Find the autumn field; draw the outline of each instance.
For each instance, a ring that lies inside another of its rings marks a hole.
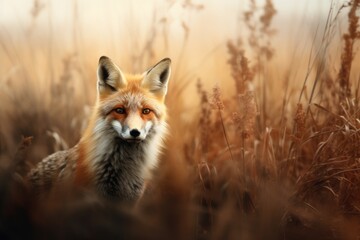
[[[360,0],[324,1],[304,1],[304,5],[280,0],[197,1],[186,0],[130,1],[40,1],[15,0],[11,4],[1,0],[0,47],[0,239],[292,239],[358,239],[360,235],[360,87],[359,28]],[[30,168],[46,156],[56,151],[70,148],[78,142],[90,115],[96,96],[96,72],[98,60],[101,55],[109,56],[125,71],[135,73],[146,69],[165,57],[172,58],[172,74],[166,101],[169,117],[169,133],[161,160],[147,191],[135,207],[119,202],[100,201],[90,193],[72,190],[56,192],[45,198],[37,199],[29,189],[26,176]]]

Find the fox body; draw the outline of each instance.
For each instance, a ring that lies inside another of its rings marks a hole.
[[[99,60],[98,71],[98,93],[96,103],[91,117],[88,126],[78,144],[71,149],[54,153],[41,161],[29,174],[29,180],[34,189],[40,191],[48,191],[58,184],[69,183],[78,186],[91,188],[104,197],[128,200],[136,200],[142,193],[145,181],[151,177],[151,171],[157,165],[159,153],[162,147],[167,128],[166,121],[166,108],[164,102],[167,91],[168,82],[170,77],[170,59],[164,59],[141,75],[126,75],[107,57],[102,56]]]

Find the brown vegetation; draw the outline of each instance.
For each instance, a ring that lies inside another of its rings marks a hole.
[[[100,201],[90,193],[69,189],[40,200],[32,197],[24,177],[29,168],[49,153],[74,145],[78,140],[89,113],[95,91],[94,84],[88,84],[88,79],[93,77],[96,66],[87,63],[84,59],[95,56],[81,51],[75,43],[74,51],[56,62],[51,50],[39,76],[32,71],[33,63],[27,59],[35,58],[38,53],[16,47],[6,37],[6,31],[0,31],[0,42],[3,54],[0,60],[9,69],[1,68],[0,103],[0,238],[57,238],[196,239],[356,239],[360,237],[360,84],[358,59],[355,54],[358,48],[360,0],[351,0],[340,6],[333,3],[324,27],[322,37],[318,48],[314,40],[307,65],[303,87],[298,89],[291,83],[292,71],[303,70],[300,66],[292,65],[288,68],[279,66],[277,70],[283,73],[283,79],[276,79],[270,68],[277,48],[271,44],[275,31],[272,26],[272,21],[277,12],[272,0],[267,0],[262,8],[255,0],[250,0],[250,10],[243,13],[243,23],[249,33],[248,38],[240,37],[226,41],[228,54],[222,61],[227,62],[230,69],[221,69],[222,74],[215,78],[231,75],[232,81],[228,83],[235,90],[225,96],[222,86],[216,85],[210,94],[208,83],[203,79],[197,79],[186,66],[185,53],[191,32],[190,20],[181,19],[184,36],[179,57],[175,58],[174,73],[168,98],[171,132],[161,164],[146,194],[134,209],[120,203]],[[134,69],[151,62],[159,54],[156,49],[159,34],[162,29],[164,46],[170,47],[167,33],[169,18],[154,14],[154,25],[139,54],[134,52],[130,63]],[[47,7],[39,1],[34,1],[31,26],[26,34],[30,38],[37,18]],[[191,91],[187,86],[192,82],[196,83],[196,96],[199,102],[193,110],[185,103]],[[348,27],[340,41],[335,37],[340,17],[346,14]],[[205,6],[184,0],[182,6],[184,12],[201,11]],[[168,1],[169,9],[177,1]],[[340,54],[333,49],[342,49]],[[290,62],[297,59],[285,59]]]

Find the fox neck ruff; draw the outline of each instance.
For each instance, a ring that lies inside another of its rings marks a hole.
[[[120,138],[117,132],[109,125],[100,120],[96,125],[93,131],[90,144],[85,144],[92,147],[86,150],[88,156],[90,169],[90,174],[94,176],[92,183],[99,192],[107,198],[127,200],[133,200],[139,197],[142,193],[145,180],[151,177],[151,171],[157,166],[158,156],[161,150],[167,127],[165,122],[153,127],[146,138],[140,142],[129,142]]]
[[[144,182],[144,179],[141,173],[141,169],[147,159],[144,158],[146,149],[145,147],[146,143],[131,143],[124,141],[120,138],[116,138],[113,143],[113,145],[109,152],[103,152],[96,164],[95,177],[95,183],[100,192],[106,196],[112,198],[129,198],[129,200],[136,198],[141,194]]]

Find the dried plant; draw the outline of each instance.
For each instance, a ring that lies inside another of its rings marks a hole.
[[[354,85],[358,72],[355,53],[357,49],[356,44],[359,37],[358,20],[359,0],[351,0],[348,5],[341,5],[338,11],[331,9],[319,45],[309,46],[310,55],[303,88],[297,89],[292,84],[291,69],[282,66],[275,69],[288,78],[289,97],[267,94],[269,86],[276,85],[283,80],[268,73],[276,52],[272,40],[273,32],[272,22],[277,12],[273,1],[266,0],[261,8],[256,0],[249,0],[249,9],[241,16],[250,35],[224,41],[228,56],[214,54],[214,59],[227,63],[230,69],[205,69],[214,79],[222,79],[221,86],[216,85],[209,94],[206,80],[196,82],[197,95],[193,95],[192,90],[184,87],[198,78],[189,73],[185,52],[192,50],[192,13],[205,9],[208,5],[186,0],[178,2],[171,0],[167,2],[163,15],[155,11],[147,35],[137,40],[138,32],[132,32],[130,37],[134,55],[129,63],[136,70],[175,46],[180,49],[180,55],[175,58],[173,81],[167,98],[171,121],[170,135],[162,162],[147,190],[134,209],[125,203],[109,202],[80,189],[65,188],[44,199],[37,199],[28,190],[25,176],[29,166],[55,150],[66,149],[77,141],[89,111],[88,94],[95,85],[94,66],[85,60],[93,56],[78,46],[55,61],[55,56],[47,56],[40,70],[49,69],[47,84],[38,84],[36,76],[31,71],[38,62],[26,60],[26,52],[13,48],[18,43],[3,40],[4,34],[0,31],[0,45],[10,60],[1,83],[0,98],[0,236],[6,238],[55,238],[203,239],[359,239],[360,205],[360,118],[359,101]],[[338,18],[346,9],[350,10],[347,16],[349,28],[341,40],[343,46],[338,72],[331,57],[340,43],[335,35]],[[182,30],[181,41],[174,45],[169,30],[175,21]],[[34,0],[31,17],[34,21],[45,10],[43,2]],[[181,13],[179,19],[171,19],[172,8],[178,6]],[[24,47],[39,55],[44,53],[30,43]],[[275,101],[283,103],[281,114],[271,103]],[[231,94],[227,94],[226,88],[234,85]],[[225,82],[226,76],[231,76],[231,82]],[[296,71],[301,71],[303,66],[296,66]],[[22,135],[33,136],[21,140]],[[183,104],[183,99],[188,100],[190,104]],[[162,29],[163,43],[159,38]],[[93,81],[86,76],[94,76]],[[312,87],[309,79],[314,79]],[[38,58],[31,54],[30,59]]]
[[[306,114],[303,108],[302,104],[299,103],[297,106],[295,117],[294,119],[296,128],[294,137],[295,137],[297,141],[301,141],[305,135],[306,129]]]
[[[246,139],[247,138],[254,137],[254,134],[256,122],[256,118],[258,114],[258,112],[253,93],[249,91],[248,90],[245,94],[241,95],[239,95],[239,112],[241,113],[235,112],[234,111],[233,117],[234,115],[234,120],[240,130],[241,134],[242,137]]]
[[[236,46],[233,42],[229,41],[227,44],[228,51],[230,55],[230,60],[229,58],[228,62],[231,67],[231,71],[232,77],[235,81],[236,89],[237,94],[244,94],[249,88],[249,84],[253,81],[254,77],[254,73],[252,69],[251,69],[249,65],[249,61],[245,55],[245,51],[241,49],[241,44],[238,43]]]
[[[349,2],[350,8],[348,15],[348,32],[343,35],[344,41],[344,48],[341,57],[341,62],[340,69],[338,75],[340,90],[341,88],[340,95],[340,100],[346,98],[351,98],[351,91],[350,78],[351,68],[354,56],[354,50],[353,50],[356,40],[360,38],[360,32],[358,28],[359,26],[359,18],[357,15],[357,11],[360,5],[360,0],[353,0]]]
[[[263,63],[261,58],[265,57],[266,60],[270,60],[273,55],[273,50],[271,46],[271,37],[275,32],[275,30],[271,28],[271,25],[273,18],[276,14],[276,10],[271,0],[266,0],[263,10],[261,14],[257,20],[257,18],[259,9],[256,0],[250,0],[250,9],[244,12],[244,21],[250,33],[248,40],[249,45],[254,51],[257,55],[257,68],[261,68]]]
[[[210,138],[211,136],[209,131],[208,126],[211,126],[211,109],[209,101],[207,92],[204,90],[201,82],[199,78],[197,85],[197,89],[198,93],[200,96],[200,104],[201,112],[199,121],[200,133],[200,137],[201,151],[202,153],[206,153],[210,151]],[[204,157],[205,156],[201,156],[200,158]]]

